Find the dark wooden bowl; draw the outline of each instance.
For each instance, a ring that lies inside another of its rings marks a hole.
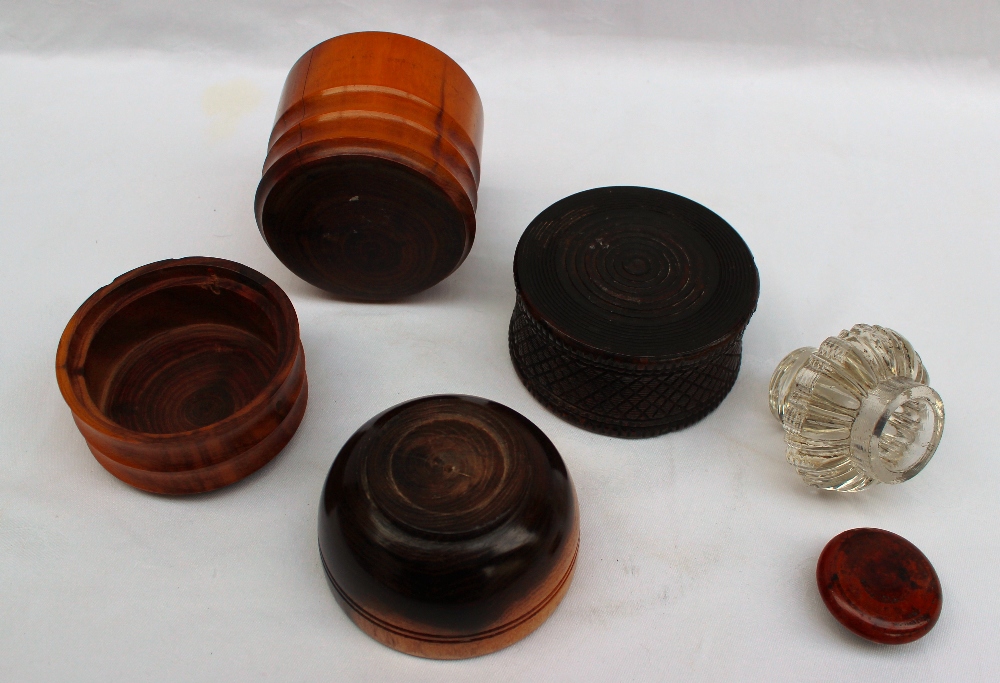
[[[109,472],[130,485],[154,493],[189,494],[221,488],[246,476],[270,461],[288,443],[303,417],[307,401],[305,363],[296,314],[285,293],[268,278],[248,267],[223,259],[194,257],[151,263],[122,275],[90,297],[68,322],[57,351],[56,372],[61,392],[94,456]]]
[[[758,273],[751,253],[739,235],[719,216],[691,200],[663,191],[637,187],[606,187],[578,193],[553,204],[532,221],[519,241],[513,263],[517,297],[509,332],[509,352],[520,379],[537,399],[565,420],[595,432],[624,437],[647,437],[689,426],[714,410],[733,387],[740,365],[743,333],[756,307],[759,290]]]
[[[267,244],[285,265],[303,279],[344,299],[375,301],[396,299],[422,291],[450,275],[464,260],[473,245],[484,112],[478,93],[468,75],[444,53],[416,39],[391,33],[365,32],[338,36],[314,47],[293,66],[285,83],[255,203],[258,226]]]
[[[470,396],[432,396],[403,403],[373,418],[351,437],[333,463],[322,494],[319,516],[319,544],[323,565],[340,606],[363,631],[383,644],[409,654],[438,659],[456,659],[482,655],[512,644],[538,627],[556,607],[570,585],[578,548],[579,528],[574,489],[562,459],[548,438],[532,422],[503,405]]]

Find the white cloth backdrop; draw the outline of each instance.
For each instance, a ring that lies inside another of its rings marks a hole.
[[[1000,556],[996,393],[1000,225],[1000,12],[995,2],[885,2],[505,3],[113,2],[5,2],[0,5],[0,674],[4,681],[626,681],[676,680],[817,681],[985,681],[1000,678],[1000,598],[995,575]],[[561,450],[580,497],[582,539],[576,577],[561,607],[534,635],[495,655],[452,663],[421,660],[391,651],[360,633],[333,602],[315,549],[317,501],[327,470],[346,437],[374,414],[408,398],[457,391],[506,403],[536,422]],[[762,282],[760,304],[746,334],[743,368],[733,393],[709,418],[679,433],[636,442],[596,436],[559,421],[530,397],[509,365],[506,333],[514,298],[510,264],[518,235],[541,209],[572,192],[613,183],[652,186],[685,195],[717,211],[741,233],[755,255]],[[396,30],[434,43],[465,67],[483,96],[486,122],[477,240],[468,261],[449,280],[411,300],[386,306],[338,303],[293,277],[267,249],[253,222],[252,201],[279,92],[293,59],[323,38],[358,29]],[[187,255],[217,255],[251,265],[282,285],[299,312],[310,384],[309,407],[297,436],[268,467],[226,490],[185,499],[147,495],[114,480],[89,454],[56,387],[53,356],[62,327],[87,296],[122,272],[154,260]],[[913,481],[852,496],[807,489],[784,460],[781,430],[767,410],[767,382],[781,356],[858,322],[885,324],[907,335],[921,354],[948,410],[943,442],[933,462]],[[814,585],[815,558],[831,536],[859,525],[885,528],[912,540],[935,564],[944,588],[944,611],[936,628],[920,642],[898,647],[872,645],[847,633],[826,611]]]

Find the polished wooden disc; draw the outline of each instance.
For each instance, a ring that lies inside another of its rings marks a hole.
[[[397,299],[424,290],[442,280],[460,265],[472,243],[464,217],[445,193],[420,173],[393,161],[358,155],[339,155],[297,167],[273,186],[262,206],[261,230],[270,248],[288,268],[308,282],[346,299],[376,301]]]
[[[390,647],[424,657],[451,659],[481,655],[504,647],[532,632],[555,608],[570,584],[578,545],[578,517],[572,484],[560,455],[543,433],[523,416],[500,404],[469,396],[432,396],[404,403],[377,416],[354,434],[337,456],[324,487],[319,518],[319,544],[324,566],[340,605],[365,632]]]
[[[181,494],[208,491],[233,483],[269,462],[291,438],[303,416],[307,400],[305,364],[295,311],[287,297],[271,280],[246,266],[222,259],[195,257],[153,263],[126,273],[87,299],[67,325],[57,352],[56,370],[59,386],[92,453],[113,475],[138,488],[157,493]]]
[[[606,187],[582,192],[557,202],[535,218],[521,237],[515,254],[514,271],[517,299],[510,329],[510,351],[516,370],[530,391],[557,414],[587,429],[619,436],[650,436],[689,425],[715,408],[730,390],[738,374],[743,332],[755,309],[759,291],[757,268],[744,241],[722,218],[691,200],[664,191],[637,187]]]
[[[925,636],[937,622],[942,608],[942,590],[937,574],[927,557],[909,541],[893,533],[879,529],[859,528],[843,532],[831,540],[823,550],[818,561],[816,573],[818,587],[825,604],[836,619],[855,634],[878,643],[899,644],[911,642]]]

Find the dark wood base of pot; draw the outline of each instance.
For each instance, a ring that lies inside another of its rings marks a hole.
[[[509,349],[513,365],[521,381],[533,396],[559,417],[575,425],[597,433],[626,438],[646,438],[681,429],[698,422],[718,407],[734,386],[741,364],[742,335],[722,350],[694,361],[665,365],[641,366],[592,357],[567,347],[545,331],[527,312],[519,297],[515,306],[509,329]]]

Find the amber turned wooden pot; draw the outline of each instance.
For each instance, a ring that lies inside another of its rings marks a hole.
[[[448,276],[464,261],[473,243],[484,116],[480,98],[469,76],[446,54],[419,40],[391,33],[365,32],[343,35],[321,43],[302,56],[291,69],[284,86],[255,202],[257,223],[267,244],[285,265],[303,279],[342,298],[372,301],[397,299],[424,290]]]
[[[373,418],[352,436],[334,461],[323,491],[319,514],[319,545],[324,568],[340,606],[363,631],[383,644],[409,654],[438,659],[456,659],[481,655],[506,647],[533,631],[551,614],[569,587],[576,560],[579,534],[577,506],[573,486],[560,455],[546,436],[532,422],[503,405],[470,396],[432,396],[401,404]]]
[[[585,191],[556,202],[533,220],[519,240],[514,259],[514,277],[517,296],[509,330],[509,349],[515,369],[529,391],[557,415],[588,430],[620,437],[647,437],[683,428],[705,417],[721,403],[736,381],[740,365],[743,333],[756,307],[759,290],[758,273],[750,250],[736,231],[708,208],[672,193],[641,187],[608,187]]]
[[[285,293],[268,278],[248,267],[222,259],[193,257],[153,263],[126,273],[92,295],[68,322],[57,350],[56,370],[59,386],[78,427],[99,463],[120,480],[146,491],[167,494],[189,494],[213,490],[235,482],[265,465],[288,443],[303,417],[307,401],[305,363],[296,314]]]

